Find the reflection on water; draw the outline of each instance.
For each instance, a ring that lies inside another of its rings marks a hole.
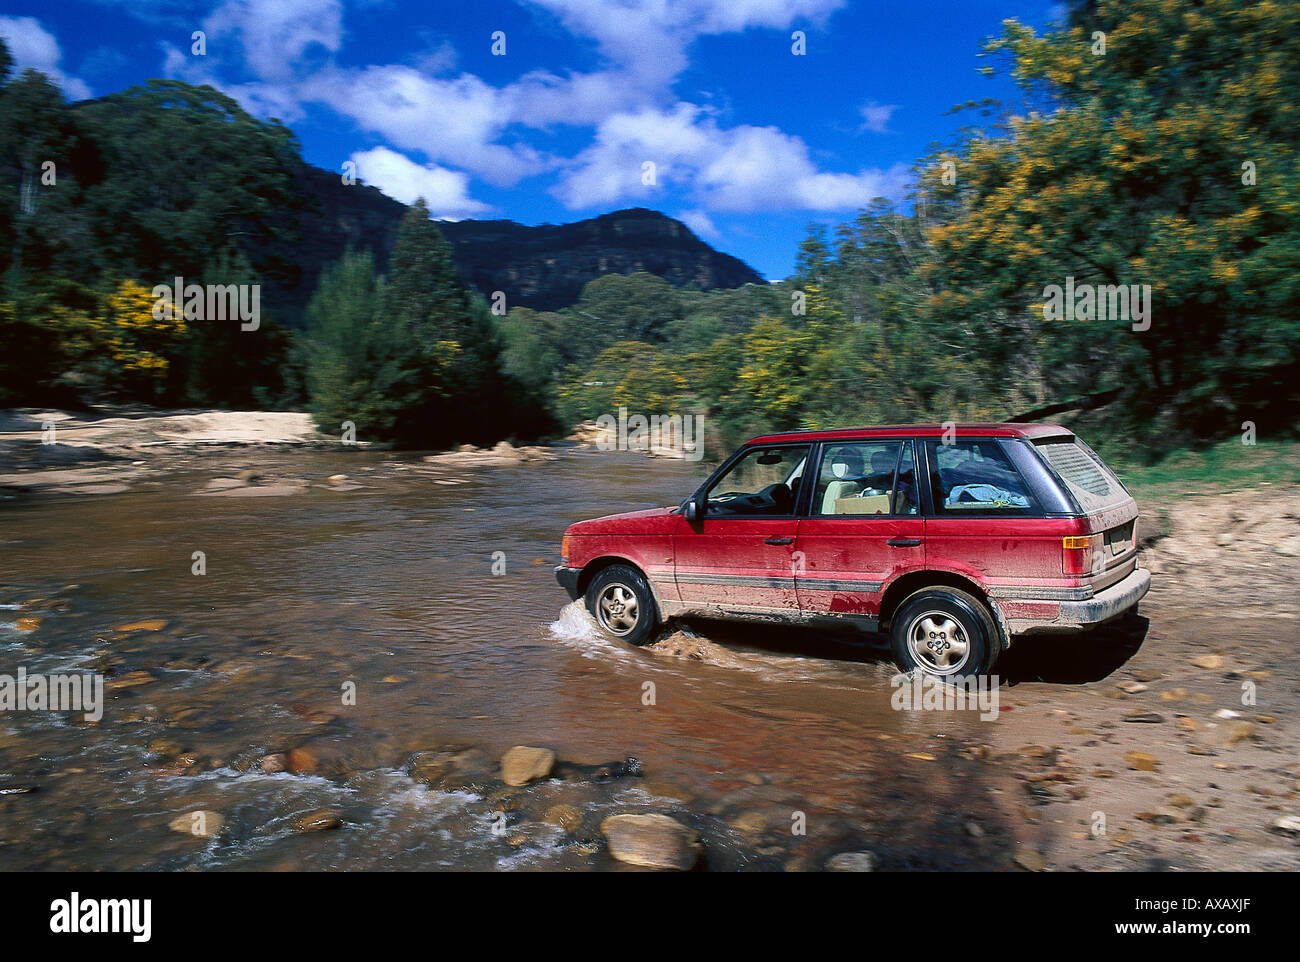
[[[673,643],[639,651],[604,639],[552,579],[562,529],[579,518],[679,501],[698,482],[701,465],[576,451],[554,462],[435,475],[420,462],[377,453],[259,455],[258,469],[271,480],[305,487],[279,498],[202,495],[209,481],[244,467],[249,454],[201,456],[124,494],[94,497],[28,496],[0,507],[0,674],[93,670],[106,675],[107,708],[96,726],[71,713],[0,712],[0,787],[34,791],[0,795],[0,868],[306,868],[614,868],[598,832],[601,818],[619,812],[666,812],[701,831],[710,868],[819,866],[826,853],[864,844],[915,865],[909,839],[935,829],[916,822],[916,798],[934,799],[971,776],[959,749],[981,737],[973,717],[901,716],[889,709],[891,667],[862,640],[693,624]],[[507,789],[496,779],[495,760],[514,743],[549,747],[573,767],[636,756],[644,776],[596,781],[578,771],[526,789]],[[465,785],[433,787],[413,776],[413,755],[470,750],[481,771]],[[171,821],[196,809],[220,814],[222,829],[209,839],[170,830]],[[339,830],[301,833],[294,823],[324,809],[338,816]],[[922,749],[941,761],[942,769],[900,772],[899,757]],[[806,837],[790,833],[795,811],[810,824]],[[506,574],[492,575],[493,552],[505,553]],[[339,472],[360,487],[327,484]],[[207,573],[191,573],[201,551]]]

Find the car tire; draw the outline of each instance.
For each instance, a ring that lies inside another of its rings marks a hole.
[[[991,674],[1001,649],[1000,636],[990,611],[979,599],[966,592],[951,587],[934,587],[917,592],[905,599],[893,615],[890,633],[891,650],[901,671],[910,672],[918,670],[933,677],[954,679]]]
[[[636,646],[646,645],[652,639],[660,622],[653,595],[644,576],[635,568],[624,565],[612,565],[598,573],[587,588],[585,596],[588,609],[600,630],[609,638]]]

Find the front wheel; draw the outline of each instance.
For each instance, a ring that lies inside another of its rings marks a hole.
[[[638,646],[648,643],[658,626],[658,616],[653,596],[644,576],[634,568],[623,565],[613,565],[597,574],[586,590],[586,605],[602,632],[614,639]]]
[[[904,672],[919,671],[935,677],[955,679],[990,674],[1000,651],[1000,639],[991,614],[981,601],[964,591],[946,586],[919,591],[905,600],[893,617],[890,635],[891,647],[899,668]]]

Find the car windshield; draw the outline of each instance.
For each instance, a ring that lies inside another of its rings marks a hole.
[[[745,452],[710,488],[707,494],[707,513],[714,516],[745,515],[787,515],[792,513],[802,480],[808,451],[807,445],[782,447],[758,447]]]

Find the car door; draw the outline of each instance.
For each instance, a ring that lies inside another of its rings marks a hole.
[[[754,446],[742,450],[702,491],[703,513],[693,521],[680,517],[674,537],[675,578],[684,607],[724,615],[728,613],[799,612],[793,571],[795,546],[799,522],[797,512],[809,450],[808,444]]]
[[[797,542],[796,588],[801,610],[812,615],[841,615],[859,619],[873,628],[879,613],[883,588],[895,575],[924,567],[926,521],[922,515],[916,468],[916,443],[911,439],[861,439],[825,442],[821,449],[820,465],[808,475],[815,482],[808,515],[800,524]]]

